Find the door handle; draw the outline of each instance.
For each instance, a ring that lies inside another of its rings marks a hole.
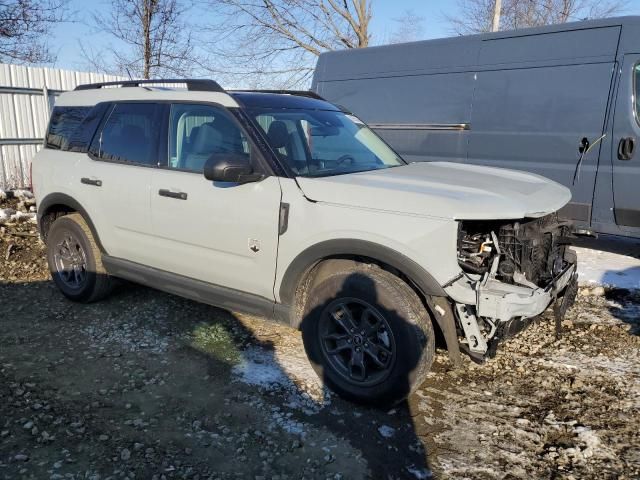
[[[635,139],[632,137],[625,137],[620,140],[618,148],[618,160],[629,160],[633,158],[635,149]]]
[[[187,193],[183,192],[176,192],[166,189],[160,189],[157,193],[161,196],[183,200],[187,200]]]
[[[92,178],[83,177],[82,179],[81,177],[81,183],[84,184],[100,187],[102,186],[102,181],[98,179]]]

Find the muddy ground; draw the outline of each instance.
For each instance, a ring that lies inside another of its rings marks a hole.
[[[494,359],[480,366],[466,359],[461,369],[453,370],[444,351],[439,351],[430,378],[406,403],[385,411],[351,405],[325,390],[307,363],[298,332],[254,318],[228,312],[124,282],[108,300],[89,305],[73,304],[62,297],[49,280],[41,244],[29,219],[0,226],[0,478],[72,479],[169,478],[315,479],[410,478],[530,479],[535,478],[640,478],[640,294],[583,289],[576,305],[569,313],[561,340],[555,338],[552,316],[547,314],[519,336],[504,344]]]

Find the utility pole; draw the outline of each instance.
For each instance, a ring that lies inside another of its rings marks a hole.
[[[494,32],[498,31],[500,27],[501,4],[501,0],[495,0],[493,13],[493,17],[491,31]]]

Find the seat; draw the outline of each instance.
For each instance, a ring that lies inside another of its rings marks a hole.
[[[276,120],[271,123],[268,129],[267,134],[271,147],[275,150],[280,159],[288,164],[295,172],[299,174],[307,169],[307,163],[305,159],[296,159],[294,153],[294,143],[295,133],[289,133],[287,126],[283,121]],[[281,153],[279,149],[283,148],[286,153]]]
[[[244,151],[240,129],[231,120],[224,116],[218,115],[211,124],[221,135],[222,139],[220,147],[222,152],[229,153],[236,153],[240,154],[245,153]]]
[[[269,126],[267,134],[270,143],[272,148],[277,150],[281,148],[286,147],[289,141],[289,133],[286,124],[282,121],[277,120],[272,122]]]
[[[199,129],[188,154],[185,159],[184,163],[181,167],[188,170],[202,172],[204,169],[204,165],[210,156],[214,153],[219,153],[223,151],[222,147],[223,141],[221,133],[214,127],[212,123],[206,123],[201,125]]]
[[[123,125],[121,129],[120,138],[122,152],[122,156],[127,160],[139,163],[147,164],[152,163],[149,158],[150,148],[150,143],[142,127],[135,125]]]

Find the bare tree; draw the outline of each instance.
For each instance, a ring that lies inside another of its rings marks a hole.
[[[508,30],[562,23],[579,20],[609,17],[624,12],[628,2],[624,0],[502,0],[500,15],[500,30]],[[462,34],[479,33],[491,31],[494,11],[495,0],[458,0],[458,7],[459,15],[447,17],[455,33]]]
[[[191,31],[185,20],[189,7],[176,0],[112,0],[111,8],[107,14],[94,13],[92,19],[96,28],[110,36],[115,42],[102,51],[95,51],[85,44],[81,44],[82,53],[87,63],[96,70],[119,74],[126,74],[138,78],[145,78],[173,76],[188,76],[197,63],[197,56],[192,42]]]
[[[48,63],[53,61],[55,57],[51,52],[46,42],[50,29],[54,24],[64,21],[68,16],[67,6],[68,0],[0,0],[0,62],[23,63]]]
[[[300,86],[308,81],[318,55],[323,52],[338,49],[367,47],[370,42],[369,24],[372,16],[372,0],[204,0],[217,13],[220,20],[216,26],[208,26],[211,40],[207,46],[217,63],[225,68],[226,72],[234,74],[235,82],[240,77],[246,86],[257,87],[266,82],[273,86]]]
[[[390,36],[387,43],[400,43],[421,40],[424,35],[424,24],[425,18],[419,15],[413,10],[406,10],[401,16],[393,19],[395,27]]]

